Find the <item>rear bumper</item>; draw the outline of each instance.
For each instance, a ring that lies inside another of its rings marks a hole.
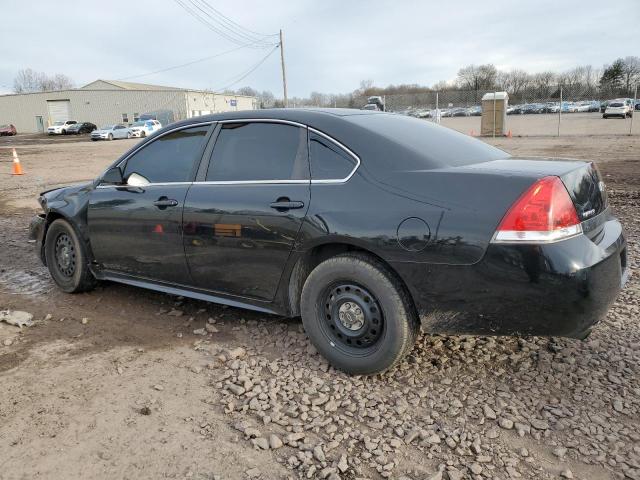
[[[497,335],[533,335],[584,338],[605,314],[627,279],[626,243],[621,224],[614,217],[609,217],[595,235],[582,235],[557,243],[538,245],[491,244],[481,261],[473,265],[461,266],[414,264],[393,264],[408,286],[413,297],[426,331],[436,333]]]

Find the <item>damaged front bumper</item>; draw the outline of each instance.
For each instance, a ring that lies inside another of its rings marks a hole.
[[[33,217],[30,222],[29,229],[29,240],[35,241],[36,251],[43,264],[47,265],[46,264],[44,253],[43,244],[44,237],[46,224],[46,218],[44,212]]]

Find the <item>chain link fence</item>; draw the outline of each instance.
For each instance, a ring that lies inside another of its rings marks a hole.
[[[637,85],[624,89],[606,89],[593,86],[548,85],[543,87],[525,88],[509,94],[505,134],[516,136],[609,135],[640,135],[640,118],[634,119],[634,113],[640,117],[640,103]],[[449,90],[409,94],[387,95],[381,99],[386,111],[397,113],[440,123],[446,126],[471,135],[479,135],[481,131],[482,99],[485,94],[494,94],[496,90]],[[357,96],[350,99],[349,104],[335,106],[361,108],[370,103],[371,97]]]

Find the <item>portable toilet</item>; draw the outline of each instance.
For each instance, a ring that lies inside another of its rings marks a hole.
[[[503,136],[506,132],[506,115],[508,104],[508,96],[507,92],[495,92],[491,93],[486,93],[482,98],[481,136]]]

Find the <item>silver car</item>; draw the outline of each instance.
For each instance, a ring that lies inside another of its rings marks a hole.
[[[91,133],[91,141],[104,140],[110,140],[126,138],[131,138],[131,132],[129,128],[121,124],[117,124],[113,125],[108,125],[96,130]]]

